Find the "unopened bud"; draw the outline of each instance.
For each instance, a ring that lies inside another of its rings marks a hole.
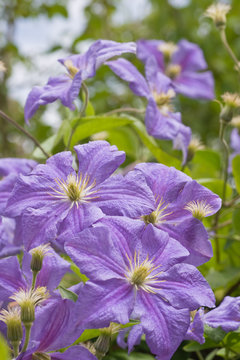
[[[30,253],[32,255],[31,266],[31,270],[34,272],[38,272],[41,270],[44,257],[48,254],[50,249],[49,244],[45,244],[47,245],[41,245],[31,250]]]
[[[98,359],[102,359],[105,356],[109,349],[112,335],[116,333],[120,330],[120,326],[119,324],[111,323],[109,327],[104,328],[100,329],[101,334],[100,335],[94,344],[95,354]]]
[[[230,5],[225,4],[221,3],[215,3],[217,4],[213,4],[209,7],[207,9],[205,13],[205,16],[211,18],[214,22],[217,28],[224,28],[226,25],[226,16],[228,12],[229,12],[231,8]]]
[[[24,325],[33,323],[35,319],[35,307],[49,297],[46,287],[39,287],[34,290],[26,290],[22,289],[11,296],[11,299],[15,300],[21,308],[21,319],[24,324]]]
[[[229,93],[227,92],[221,96],[225,105],[223,107],[221,111],[220,116],[221,120],[225,121],[226,122],[230,122],[234,116],[237,110],[240,109],[240,97],[238,94],[234,93]]]
[[[20,308],[16,306],[12,308],[8,308],[8,310],[3,309],[0,313],[0,321],[2,321],[6,323],[7,327],[7,336],[10,342],[19,344],[22,339],[23,335],[23,333],[20,315]]]
[[[191,161],[193,158],[196,152],[196,151],[205,149],[204,148],[204,146],[201,142],[198,137],[194,136],[193,136],[190,142],[188,147],[187,162]]]

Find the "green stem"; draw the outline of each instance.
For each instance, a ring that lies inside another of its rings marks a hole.
[[[239,73],[240,71],[240,64],[237,58],[231,48],[227,40],[225,29],[226,28],[221,28],[220,31],[220,36],[223,44],[225,48],[235,64],[238,71]]]
[[[200,351],[196,351],[197,356],[199,360],[204,360],[204,359]]]
[[[51,157],[50,156],[42,147],[41,145],[35,137],[33,136],[26,130],[14,120],[7,115],[2,111],[0,109],[0,117],[10,123],[14,126],[29,138],[34,142],[37,147],[41,150],[46,157],[47,158]]]
[[[17,357],[19,353],[19,341],[13,341],[11,342],[13,350],[14,358],[18,358]]]
[[[25,328],[25,341],[23,347],[21,351],[21,353],[24,353],[27,349],[30,337],[31,331],[32,323],[30,324],[24,324]]]
[[[87,107],[89,99],[89,94],[88,89],[84,82],[82,84],[82,90],[84,94],[84,101],[82,107],[80,111],[79,118],[81,119]],[[75,131],[78,125],[78,123],[72,128],[71,132],[66,148],[66,150],[69,150],[71,143],[72,138]]]
[[[32,285],[31,289],[34,290],[36,283],[37,276],[38,272],[36,271],[31,272],[33,273],[32,281]]]

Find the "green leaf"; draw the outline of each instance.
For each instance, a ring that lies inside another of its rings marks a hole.
[[[197,181],[202,185],[206,187],[215,193],[222,198],[223,194],[223,180],[219,179],[203,178],[205,179],[198,179]],[[231,198],[232,193],[232,189],[230,185],[228,184],[227,183],[226,192],[226,198]]]
[[[233,158],[232,163],[232,170],[234,178],[237,191],[240,195],[240,155],[237,155]]]
[[[219,345],[212,340],[208,338],[207,338],[204,344],[199,344],[198,342],[192,341],[190,342],[182,348],[187,352],[191,352],[196,351],[212,348],[219,347]]]
[[[71,133],[71,125],[69,120],[68,119],[63,121],[56,135],[55,141],[54,142],[54,146],[56,146],[61,140],[63,138],[65,146],[66,145],[67,145],[68,140]]]
[[[221,168],[221,159],[219,153],[213,150],[209,149],[205,149],[203,150],[199,150],[196,152],[194,157],[191,163],[192,167],[192,177],[195,178],[203,178],[207,176],[211,178],[214,178],[219,177],[219,173]]]
[[[173,157],[166,153],[157,146],[155,141],[153,137],[149,136],[146,131],[145,126],[141,122],[136,120],[132,124],[133,127],[139,136],[144,145],[147,147],[158,161],[158,162],[169,166],[173,166],[178,169],[182,168],[181,167],[181,162],[177,159]]]
[[[49,154],[50,154],[55,145],[56,137],[57,139],[57,134],[54,134],[41,144],[42,148]],[[33,157],[39,159],[44,159],[46,158],[42,151],[38,148],[36,148],[33,153]]]
[[[212,268],[210,270],[207,276],[206,275],[206,279],[210,285],[213,290],[215,290],[222,287],[225,288],[229,283],[238,279],[239,275],[239,268],[235,268],[229,267],[230,268],[226,268],[222,271],[218,271]]]
[[[91,102],[89,100],[86,108],[85,113],[87,117],[94,116],[95,114],[95,110]]]
[[[233,213],[233,226],[235,233],[240,234],[240,209],[235,209]]]
[[[63,299],[69,299],[74,301],[75,302],[77,301],[78,297],[78,295],[71,291],[65,288],[60,285],[59,287],[58,285],[58,289]]]
[[[214,341],[214,342],[218,343],[223,340],[223,339],[226,335],[226,332],[219,327],[217,328],[213,328],[205,324],[204,328],[204,332],[207,338]]]
[[[79,277],[84,283],[88,280],[89,280],[87,276],[81,273],[80,269],[73,263],[71,263],[71,269],[75,274],[79,276]]]
[[[8,347],[6,342],[0,333],[0,350],[1,360],[10,360],[10,356],[9,347]]]
[[[82,335],[73,343],[75,344],[82,343],[80,342],[85,342],[91,339],[98,337],[100,334],[100,330],[98,329],[88,329],[86,330],[82,333]]]
[[[127,352],[125,351],[115,351],[105,357],[103,358],[106,360],[154,360],[154,358],[152,355],[136,352],[132,352],[131,354],[127,354]]]
[[[138,158],[138,151],[140,143],[139,139],[135,132],[129,127],[123,127],[108,131],[108,140],[112,145],[116,145],[119,151],[120,150],[125,151],[126,154],[135,158]]]
[[[228,333],[224,340],[224,344],[225,344],[227,348],[231,349],[236,352],[240,354],[240,332],[236,331],[234,332],[232,332]]]
[[[94,116],[92,117],[86,117],[80,120],[80,125],[78,125],[73,135],[71,143],[71,147],[72,147],[80,141],[92,135],[102,131],[106,131],[114,128],[119,127],[130,124],[132,120],[126,117],[114,116]]]

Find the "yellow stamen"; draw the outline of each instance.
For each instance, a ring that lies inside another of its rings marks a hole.
[[[162,273],[162,271],[158,272],[153,275],[150,275],[162,265],[154,266],[153,261],[155,259],[149,260],[148,255],[144,261],[140,262],[140,254],[135,251],[133,260],[126,254],[129,264],[126,268],[126,272],[125,276],[130,284],[134,286],[137,290],[141,289],[147,292],[152,293],[157,293],[152,285],[154,285],[164,281],[165,280],[158,280],[158,276]]]
[[[96,184],[95,180],[89,185],[90,178],[87,174],[84,178],[81,173],[80,176],[75,174],[70,174],[65,181],[61,179],[55,179],[59,190],[50,187],[55,192],[50,194],[58,199],[63,200],[67,200],[72,202],[72,207],[75,203],[78,208],[79,203],[87,203],[93,199],[97,198],[97,196],[93,196],[99,190],[92,190]]]
[[[165,72],[167,76],[171,78],[171,79],[175,79],[181,72],[181,66],[178,64],[169,64],[166,68]]]
[[[142,220],[146,223],[144,224],[159,224],[164,222],[167,221],[166,218],[167,217],[171,214],[173,213],[171,212],[165,212],[165,211],[169,205],[169,204],[164,205],[165,203],[162,198],[161,198],[157,206],[156,210],[151,213],[152,214],[142,216]],[[156,203],[158,200],[157,198]]]
[[[208,204],[207,203],[207,202],[202,200],[200,201],[196,200],[198,201],[192,201],[187,204],[184,208],[186,210],[187,210],[192,213],[193,216],[198,219],[202,221],[204,217],[205,217],[211,214],[213,210],[212,206]]]
[[[65,61],[64,64],[68,71],[71,78],[73,79],[75,75],[79,72],[79,69],[75,67],[70,59],[69,59]]]

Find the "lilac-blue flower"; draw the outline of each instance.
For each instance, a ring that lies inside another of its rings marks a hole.
[[[106,214],[113,215],[124,215],[137,218],[142,213],[149,213],[153,207],[154,200],[150,190],[147,185],[143,176],[131,172],[124,177],[120,175],[110,176],[125,159],[125,153],[117,150],[117,148],[104,141],[96,141],[83,145],[75,146],[79,165],[77,173],[72,166],[73,158],[71,152],[58,153],[47,160],[46,164],[38,165],[28,176],[20,176],[17,182],[12,195],[8,202],[7,212],[10,217],[21,216],[22,224],[22,235],[26,249],[35,247],[42,243],[53,241],[62,248],[59,238],[55,242],[56,236],[72,229],[76,232],[90,226]]]
[[[10,256],[15,255],[21,251],[21,246],[17,241],[17,237],[15,236],[16,224],[14,219],[4,217],[0,217],[0,258],[2,258]]]
[[[186,262],[198,266],[209,260],[213,256],[211,243],[208,239],[208,235],[201,221],[204,217],[212,215],[220,209],[221,205],[221,199],[215,194],[208,189],[199,184],[188,176],[172,167],[170,168],[164,165],[155,163],[143,163],[136,166],[135,171],[140,172],[145,176],[146,181],[152,192],[155,199],[155,210],[149,215],[141,217],[146,224],[151,223],[158,228],[168,232],[170,236],[179,241],[183,246],[187,248],[190,254]]]
[[[201,306],[214,307],[214,296],[209,286],[198,270],[194,266],[182,263],[189,253],[180,243],[173,239],[169,238],[168,234],[149,225],[143,231],[141,221],[134,220],[121,217],[106,217],[91,229],[86,229],[73,238],[65,243],[65,250],[73,260],[90,279],[85,285],[79,298],[79,316],[83,321],[85,327],[91,328],[108,326],[110,321],[126,324],[131,318],[140,319],[143,331],[146,336],[146,340],[152,352],[160,356],[164,360],[170,359],[182,340],[189,326],[189,310],[194,310]]]
[[[78,55],[73,55],[58,61],[67,69],[67,74],[49,78],[47,85],[40,87],[38,86],[34,87],[28,96],[25,107],[25,119],[28,124],[30,118],[35,114],[40,105],[45,105],[53,102],[59,99],[63,105],[73,110],[75,109],[73,102],[77,97],[78,95],[83,81],[94,76],[95,76],[97,69],[107,60],[111,58],[128,52],[132,53],[136,53],[136,44],[132,42],[126,43],[120,43],[108,40],[99,40],[92,44],[86,53]]]
[[[141,40],[137,42],[137,57],[145,63],[152,57],[156,59],[158,66],[158,70],[168,76],[171,80],[174,87],[175,91],[191,98],[197,98],[210,100],[214,98],[214,82],[212,74],[210,71],[202,71],[207,69],[207,64],[202,51],[199,46],[186,40],[179,41],[178,44],[168,43],[161,40]]]
[[[175,95],[170,79],[158,71],[155,59],[151,58],[146,62],[145,70],[147,81],[136,68],[135,66],[125,59],[120,59],[113,61],[105,62],[120,78],[128,82],[131,89],[136,95],[144,97],[148,100],[145,119],[146,128],[148,133],[156,138],[173,141],[174,148],[183,150],[183,162],[185,163],[187,155],[187,150],[191,137],[191,129],[181,123],[181,115],[179,112],[175,113],[171,103]]]
[[[33,274],[30,268],[31,259],[32,257],[30,253],[24,252],[21,268],[17,257],[13,256],[9,258],[0,260],[0,301],[7,301],[12,294],[22,289],[27,289],[31,288]],[[36,282],[36,286],[45,286],[51,292],[56,289],[66,272],[70,271],[70,264],[59,256],[51,248],[49,251],[49,255],[44,257],[43,262],[42,268],[38,274]]]

